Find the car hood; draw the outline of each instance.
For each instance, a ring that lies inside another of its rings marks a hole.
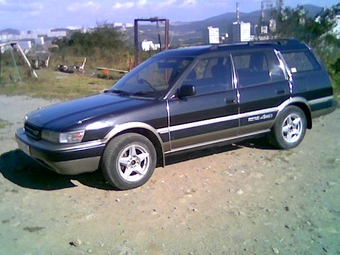
[[[119,96],[119,95],[108,93],[104,93],[96,95],[77,99],[76,99],[43,107],[26,115],[26,120],[32,124],[38,127],[55,130],[61,130],[67,128],[79,126],[86,123],[91,120],[96,119],[111,117],[119,113],[125,112],[132,108],[134,109],[138,109],[144,105],[150,104],[153,100],[142,99]]]

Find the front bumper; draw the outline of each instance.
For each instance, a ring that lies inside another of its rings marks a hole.
[[[73,175],[86,172],[92,172],[98,169],[101,156],[103,154],[105,147],[105,143],[98,141],[94,141],[76,144],[55,144],[41,140],[34,140],[26,135],[23,128],[21,128],[16,131],[16,138],[19,148],[28,155],[42,164],[54,171],[61,174]]]

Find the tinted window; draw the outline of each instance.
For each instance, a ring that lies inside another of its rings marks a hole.
[[[144,62],[140,65],[135,68],[130,72],[124,76],[111,88],[114,90],[120,90],[131,94],[135,93],[144,94],[151,97],[153,93],[158,96],[168,91],[182,74],[189,65],[192,62],[193,58],[178,57],[153,57]],[[146,93],[151,91],[152,93]]]
[[[316,70],[321,69],[320,65],[310,51],[304,51],[302,52],[286,52],[282,53],[283,56],[292,73],[293,73]]]
[[[249,53],[237,54],[233,55],[233,58],[239,82],[239,86],[242,87],[249,86],[262,83],[270,82],[269,69],[266,54],[263,52],[251,52]]]
[[[196,90],[196,94],[200,95],[210,93],[227,90],[232,88],[231,75],[231,67],[229,57],[214,57],[210,58],[204,59],[198,61],[197,63],[185,78],[184,82],[181,84],[190,84],[195,86]]]

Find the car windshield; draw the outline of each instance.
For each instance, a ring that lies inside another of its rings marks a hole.
[[[107,92],[116,93],[125,96],[136,96],[158,98],[164,95],[173,85],[188,65],[192,62],[193,58],[186,57],[162,56],[156,56],[147,60],[124,76],[113,86]]]

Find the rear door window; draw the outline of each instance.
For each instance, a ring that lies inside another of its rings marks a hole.
[[[247,53],[237,54],[233,55],[234,64],[238,75],[239,83],[240,87],[244,87],[262,83],[266,83],[270,81],[269,70],[267,60],[264,52],[251,52]]]
[[[250,52],[239,54],[233,54],[233,58],[235,67],[238,77],[239,87],[244,87],[273,82],[286,80],[285,79],[284,71],[281,69],[280,64],[274,52],[272,51],[263,51],[259,52]]]

